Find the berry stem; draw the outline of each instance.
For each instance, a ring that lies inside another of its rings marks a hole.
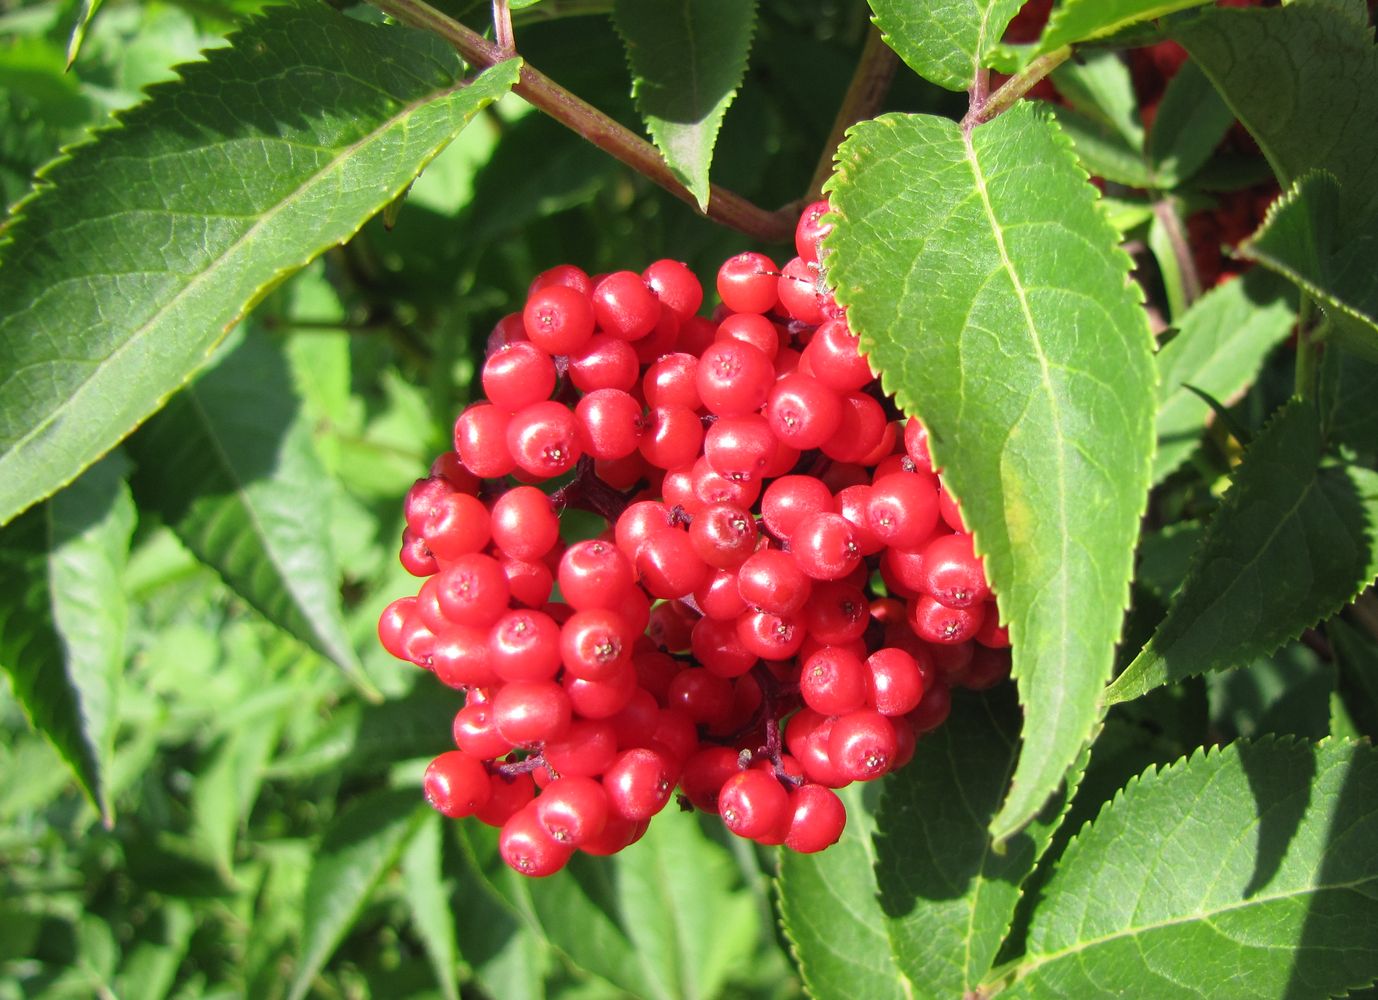
[[[983,101],[976,103],[977,92],[974,87],[972,95],[973,99],[968,112],[961,123],[964,134],[969,135],[975,127],[992,119],[1011,107],[1031,88],[1055,69],[1071,55],[1071,46],[1063,46],[1055,50],[1033,59],[1026,67],[1006,81]]]
[[[587,455],[579,459],[573,479],[552,493],[550,499],[558,511],[570,507],[589,511],[605,518],[614,525],[637,491],[637,486],[625,494],[614,489],[596,475],[594,461]]]
[[[516,54],[515,40],[508,0],[492,0],[492,15],[495,41],[497,46],[510,57]]]
[[[503,778],[509,782],[520,775],[531,773],[545,766],[545,761],[542,753],[534,753],[520,760],[499,763],[495,762],[486,762],[489,771]]]
[[[523,64],[515,91],[521,98],[694,208],[698,206],[692,194],[672,173],[654,146],[547,77],[529,64]],[[453,46],[469,65],[478,68],[488,68],[510,57],[510,53],[421,0],[371,0],[377,8],[411,26],[435,33]],[[762,242],[789,242],[797,221],[797,207],[790,206],[771,212],[720,186],[711,185],[706,217]]]
[[[844,139],[847,130],[857,123],[874,116],[881,107],[893,80],[898,64],[898,56],[884,43],[879,29],[871,24],[855,70],[823,148],[805,199],[806,203],[821,199],[824,184],[833,172],[837,149]]]

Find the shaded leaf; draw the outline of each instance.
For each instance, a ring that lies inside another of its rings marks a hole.
[[[1033,817],[1060,783],[1098,722],[1100,692],[1111,671],[1147,487],[1152,440],[1152,341],[1116,235],[1096,206],[1094,193],[1058,132],[1039,109],[1024,103],[966,135],[950,120],[893,114],[857,126],[842,147],[830,191],[838,221],[829,242],[829,276],[854,328],[900,407],[926,421],[933,453],[962,504],[1011,632],[1021,702],[1025,711],[1024,742],[1010,797],[993,822],[997,837],[1005,838]]]
[[[1197,64],[1189,59],[1176,72],[1166,86],[1148,135],[1147,152],[1152,166],[1155,185],[1162,188],[1175,188],[1201,168],[1224,137],[1234,120],[1233,114]]]
[[[1140,22],[1206,3],[1209,0],[1065,0],[1052,14],[1044,31],[1031,55],[1047,53],[1067,45],[1104,37]]]
[[[1059,127],[1071,141],[1078,157],[1089,173],[1116,183],[1138,188],[1148,188],[1151,184],[1151,173],[1140,152],[1130,145],[1112,125],[1073,108],[1058,106],[1051,108]]]
[[[136,516],[124,479],[127,461],[117,453],[94,467],[45,507],[35,509],[0,532],[0,664],[10,676],[15,695],[32,725],[50,740],[107,822],[113,813],[108,787],[114,755],[118,692],[123,666],[127,607],[120,578]]]
[[[709,198],[709,169],[722,120],[744,78],[756,16],[756,0],[676,0],[672,3],[651,5],[631,0],[617,0],[613,6],[613,19],[624,43],[633,75],[633,92],[640,112],[653,139],[672,171],[693,194],[701,209],[706,210]]]
[[[1317,744],[1268,740],[1196,755],[1136,780],[1068,847],[1033,918],[1026,955],[1013,968],[1014,982],[1000,997],[1072,997],[1129,995],[1146,998],[1328,997],[1378,977],[1378,944],[1370,931],[1378,919],[1378,858],[1370,848],[1378,832],[1378,754],[1369,745],[1332,741]]]
[[[1367,458],[1370,465],[1378,449],[1378,364],[1345,352],[1328,351],[1323,354],[1321,373],[1321,409],[1325,435],[1328,440],[1345,445]]]
[[[546,939],[579,966],[638,997],[662,1000],[716,997],[730,976],[748,958],[755,943],[755,910],[753,900],[739,882],[738,869],[724,848],[703,835],[693,815],[659,816],[638,843],[608,859],[576,855],[566,870],[547,880],[530,880],[505,868],[497,875],[503,892],[538,924]]]
[[[129,449],[139,466],[133,484],[143,506],[159,511],[183,542],[201,560],[216,569],[232,589],[267,618],[335,662],[357,681],[367,684],[346,633],[340,609],[339,583],[322,506],[324,472],[312,446],[309,424],[302,418],[283,351],[266,334],[251,332],[130,439]]]
[[[1366,220],[1341,220],[1342,195],[1337,181],[1330,173],[1314,172],[1303,177],[1271,208],[1261,228],[1240,246],[1240,254],[1285,276],[1313,297],[1341,329],[1348,329],[1363,342],[1355,346],[1373,359],[1378,359],[1378,283],[1373,280],[1374,266],[1378,259],[1378,206],[1372,207]]]
[[[440,39],[403,29],[369,26],[316,5],[275,7],[241,31],[235,44],[183,69],[183,81],[152,87],[149,98],[109,129],[46,168],[40,188],[17,212],[0,247],[0,373],[0,523],[53,492],[120,440],[201,365],[225,332],[273,283],[351,233],[399,192],[480,108],[510,88],[518,72],[515,61],[496,66],[467,87],[456,82],[458,59]]]
[[[1059,93],[1070,106],[1110,128],[1120,137],[1126,147],[1141,157],[1144,144],[1144,129],[1139,115],[1138,100],[1127,65],[1117,52],[1103,50],[1083,53],[1058,67],[1051,78]]]
[[[1207,671],[1241,665],[1273,651],[1346,604],[1378,575],[1378,473],[1360,467],[1322,462],[1322,438],[1314,405],[1294,399],[1255,439],[1245,453],[1221,507],[1216,512],[1194,556],[1189,574],[1162,624],[1142,652],[1106,692],[1110,703],[1134,698],[1155,687]]]
[[[875,819],[862,804],[860,790],[856,785],[839,792],[847,808],[847,824],[840,841],[821,853],[806,855],[785,851],[780,854],[779,894],[782,923],[806,986],[814,997],[857,996],[877,1000],[902,1000],[925,995],[922,983],[913,982],[899,966],[890,947],[885,915],[879,899],[876,871]]]
[[[1325,632],[1334,651],[1336,664],[1339,670],[1339,693],[1350,716],[1362,734],[1372,739],[1378,738],[1378,642],[1372,635],[1353,627],[1342,618],[1337,616],[1326,623]]]
[[[1025,880],[1051,837],[1071,796],[1055,796],[1037,820],[1008,842],[1003,851],[994,850],[987,828],[1003,798],[1018,755],[1019,712],[1013,693],[1006,687],[981,698],[956,695],[950,719],[920,742],[912,763],[887,779],[877,820],[876,873],[890,944],[898,967],[916,987],[916,996],[942,998],[966,996],[986,976],[1007,933]]]
[[[1268,353],[1289,334],[1295,319],[1293,304],[1282,293],[1281,283],[1256,269],[1206,292],[1182,317],[1179,332],[1157,353],[1158,382],[1157,451],[1153,464],[1153,482],[1160,482],[1182,464],[1197,446],[1210,413],[1209,405],[1188,386],[1227,402],[1251,384]]]
[[[411,912],[411,921],[426,951],[445,1000],[459,1000],[459,957],[456,948],[455,921],[450,909],[442,867],[443,831],[444,820],[439,813],[432,812],[423,819],[405,848],[401,858],[401,871],[406,898]]]
[[[979,70],[988,64],[987,57],[998,44],[1007,26],[1022,4],[1022,0],[936,0],[920,5],[902,0],[869,0],[876,21],[886,42],[913,70],[934,83],[951,90],[965,90],[971,86]]]
[[[349,930],[382,878],[397,862],[407,842],[430,812],[415,789],[382,790],[360,797],[337,816],[325,830],[310,872],[302,905],[303,925],[299,957],[288,997],[299,1000],[310,990],[312,982]]]

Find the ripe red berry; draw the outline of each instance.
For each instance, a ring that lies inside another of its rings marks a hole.
[[[422,783],[428,803],[443,814],[452,818],[472,815],[489,801],[491,792],[488,773],[479,759],[457,750],[441,754],[429,764]]]

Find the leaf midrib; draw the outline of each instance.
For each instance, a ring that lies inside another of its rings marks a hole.
[[[226,262],[268,225],[345,165],[360,151],[410,117],[422,107],[463,87],[466,83],[460,80],[409,102],[376,128],[347,146],[283,199],[260,215],[257,221],[219,255],[216,260],[191,279],[142,324],[123,340],[81,380],[55,408],[16,441],[0,459],[0,469],[6,465],[77,403],[89,385],[125,352],[151,334],[166,314],[187,299],[204,282],[220,274]],[[243,304],[237,307],[236,316],[242,312]]]

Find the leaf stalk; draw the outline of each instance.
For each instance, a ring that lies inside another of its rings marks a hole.
[[[992,119],[1007,110],[1035,85],[1065,61],[1072,54],[1071,46],[1062,46],[1033,60],[1015,75],[1010,78],[984,100],[979,100],[981,88],[973,88],[971,105],[961,124],[964,133],[969,135],[975,127]]]
[[[697,203],[691,192],[676,178],[654,146],[524,62],[514,91],[524,100],[697,210]],[[469,65],[486,69],[510,57],[511,53],[421,0],[371,0],[374,6],[410,26],[432,32],[451,44]],[[711,185],[706,217],[762,242],[786,242],[792,238],[796,220],[791,205],[772,212],[729,190]]]

